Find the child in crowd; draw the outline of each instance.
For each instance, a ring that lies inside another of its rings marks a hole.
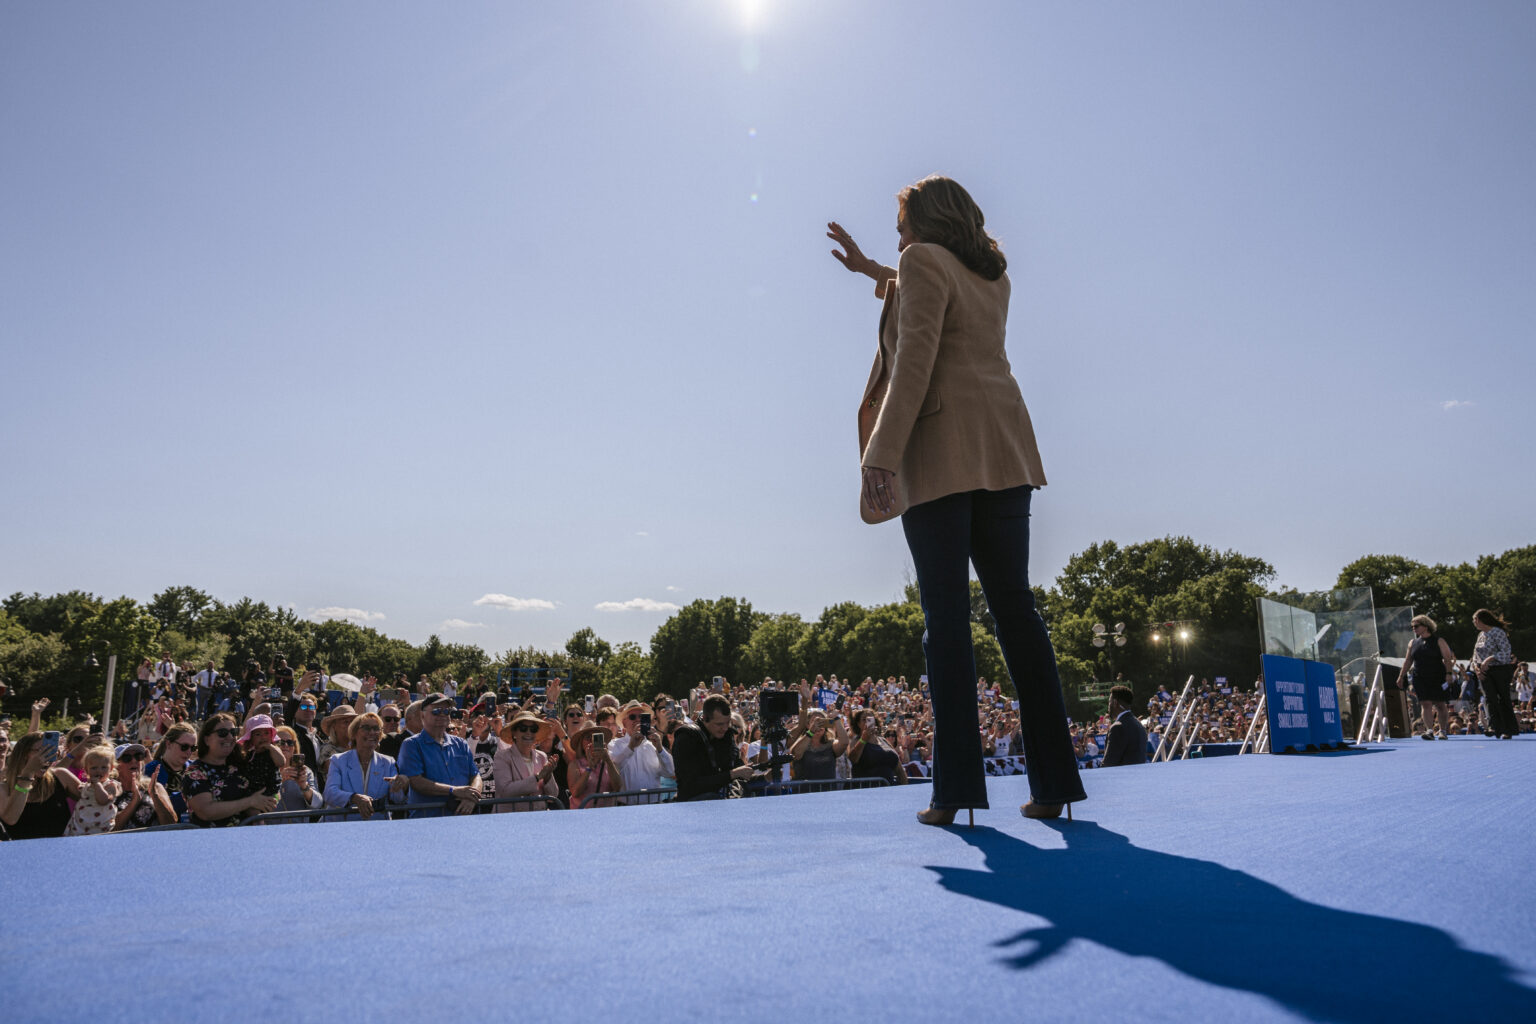
[[[116,813],[116,800],[121,791],[121,786],[113,776],[115,761],[113,750],[105,746],[93,746],[82,755],[80,761],[86,775],[71,818],[64,832],[65,837],[101,834],[111,831]]]
[[[246,776],[254,788],[270,796],[278,796],[282,789],[281,773],[288,760],[276,742],[278,734],[271,717],[264,714],[255,714],[246,720],[239,744],[247,757]]]

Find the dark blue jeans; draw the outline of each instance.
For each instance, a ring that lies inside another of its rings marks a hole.
[[[935,723],[932,806],[940,808],[987,807],[970,617],[969,567],[973,562],[997,627],[997,637],[1018,695],[1026,768],[1033,800],[1053,804],[1085,799],[1068,728],[1054,651],[1028,581],[1029,519],[1033,487],[1023,486],[1003,491],[976,491],[953,494],[912,507],[901,518],[916,570],[926,627],[923,640]]]

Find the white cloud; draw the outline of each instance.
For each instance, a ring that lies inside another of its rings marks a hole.
[[[669,585],[664,588],[668,592],[676,592],[680,590],[680,587]]]
[[[648,537],[649,533],[646,531],[636,531],[635,535],[639,537]]]
[[[467,621],[459,618],[453,618],[444,621],[440,627],[443,630],[459,630],[479,628],[485,628],[485,623]]]
[[[637,597],[628,601],[620,602],[601,602],[594,606],[595,610],[613,612],[633,611],[656,612],[667,612],[679,610],[679,606],[671,603],[659,601],[653,599]]]
[[[515,612],[535,610],[552,610],[556,607],[555,603],[547,600],[534,598],[519,598],[497,593],[487,593],[472,603],[476,606],[492,606]]]
[[[1473,407],[1476,404],[1472,401],[1454,400],[1448,400],[1440,402],[1443,411],[1452,411],[1459,408]]]
[[[311,610],[309,617],[312,621],[321,622],[332,620],[342,620],[366,623],[384,620],[387,617],[383,613],[354,608],[337,607],[336,606]]]

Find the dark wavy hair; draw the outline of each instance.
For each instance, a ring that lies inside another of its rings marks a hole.
[[[952,253],[969,269],[988,280],[995,281],[1006,271],[1007,262],[996,241],[985,230],[982,211],[965,189],[952,179],[939,175],[930,175],[898,192],[899,214],[918,241],[941,245]]]

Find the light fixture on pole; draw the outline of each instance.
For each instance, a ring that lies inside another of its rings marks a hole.
[[[1111,642],[1118,647],[1124,647],[1127,642],[1124,632],[1126,627],[1124,622],[1119,622],[1114,625],[1114,630],[1111,635],[1103,623],[1097,623],[1092,627],[1093,637],[1092,644],[1097,648],[1104,648]]]

